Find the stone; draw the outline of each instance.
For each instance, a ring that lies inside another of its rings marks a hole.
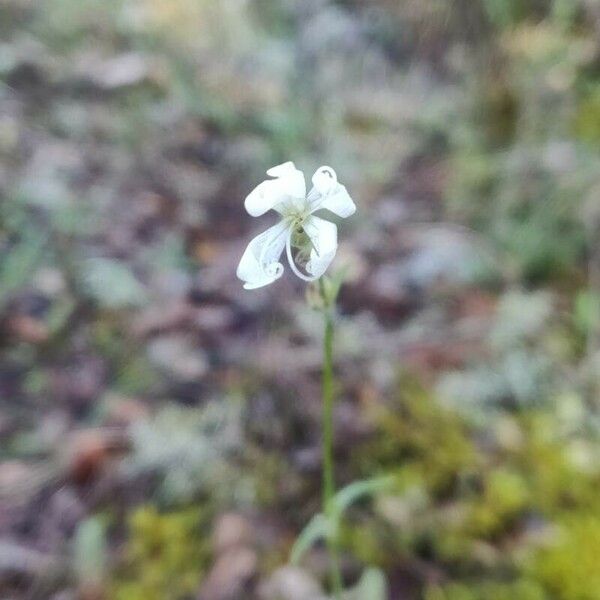
[[[252,525],[244,516],[237,513],[225,513],[218,518],[213,535],[213,547],[216,554],[220,555],[234,548],[253,545],[254,537],[254,533]]]
[[[210,571],[198,596],[198,600],[242,600],[249,597],[249,591],[257,571],[258,558],[255,551],[246,547],[236,547],[219,556]]]
[[[271,576],[264,584],[260,586],[258,596],[260,600],[326,600],[326,596],[323,591],[320,585],[311,575],[301,568],[292,566],[285,566],[274,572]]]

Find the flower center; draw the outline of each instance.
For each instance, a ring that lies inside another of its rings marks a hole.
[[[291,247],[296,250],[297,258],[304,262],[308,260],[312,247],[312,243],[309,237],[304,230],[304,226],[311,213],[308,209],[302,210],[294,207],[287,212],[284,216],[284,220],[288,227]]]
[[[284,220],[290,229],[302,228],[302,227],[312,212],[308,206],[300,208],[296,206],[292,205],[287,207],[282,214]]]
[[[304,230],[304,226],[313,212],[308,204],[300,208],[296,206],[291,206],[281,215],[288,228],[288,234],[286,242],[286,251],[289,264],[296,275],[300,278],[306,281],[312,281],[317,278],[311,275],[307,275],[303,273],[298,269],[298,265],[304,267],[310,259],[311,251],[314,247],[310,238]],[[291,252],[293,247],[295,252]]]

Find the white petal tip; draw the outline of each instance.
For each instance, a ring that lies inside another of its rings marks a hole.
[[[334,170],[328,166],[320,166],[315,172],[312,178],[313,186],[322,194],[326,194],[335,188],[338,182],[337,176]]]
[[[273,177],[280,177],[285,174],[296,171],[296,167],[292,161],[288,161],[286,162],[272,167],[266,171],[266,174]]]
[[[271,279],[258,282],[248,282],[244,283],[243,288],[247,290],[252,290],[261,288],[271,284],[279,278],[274,278],[276,279]]]
[[[354,215],[357,209],[356,205],[353,202],[344,213],[340,215],[342,218],[346,218],[351,216]]]
[[[244,206],[246,210],[251,216],[255,217],[260,216],[266,212],[265,207],[264,195],[261,189],[257,188],[247,196],[244,202]]]

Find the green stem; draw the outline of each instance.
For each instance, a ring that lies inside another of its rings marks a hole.
[[[334,392],[333,365],[333,347],[334,327],[332,307],[326,305],[323,312],[325,329],[324,334],[322,386],[323,406],[322,420],[323,434],[323,511],[331,523],[334,521],[332,511],[332,503],[335,490],[333,452],[333,414]],[[337,532],[334,531],[327,539],[331,563],[331,570],[330,574],[331,584],[336,600],[340,600],[342,589],[342,581],[339,563],[337,540]],[[324,301],[326,297],[322,280],[319,280],[320,291]]]

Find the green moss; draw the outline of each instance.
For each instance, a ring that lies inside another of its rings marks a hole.
[[[576,112],[573,124],[574,134],[581,140],[591,143],[598,143],[600,140],[600,87],[585,96],[580,102]]]
[[[372,416],[376,429],[372,439],[355,449],[354,460],[362,477],[376,473],[395,474],[396,490],[386,498],[381,499],[377,507],[384,520],[347,527],[343,534],[344,543],[359,558],[370,564],[389,566],[400,553],[429,552],[433,551],[442,556],[468,556],[473,534],[465,529],[465,512],[462,508],[451,519],[446,512],[444,503],[461,493],[470,493],[465,483],[481,470],[479,458],[468,428],[458,415],[440,406],[433,395],[412,377],[403,377],[399,383],[397,396],[388,406],[375,409]],[[510,481],[505,485],[511,489],[505,492],[507,506],[511,508],[521,500],[515,500],[514,486]],[[390,520],[395,526],[390,528]]]
[[[555,543],[537,553],[529,569],[531,574],[547,588],[552,598],[559,600],[600,600],[600,594],[600,513],[594,514],[574,514],[562,520]]]
[[[98,318],[92,329],[92,338],[95,349],[108,360],[114,375],[114,385],[117,390],[125,394],[141,394],[155,388],[160,385],[160,379],[155,369],[146,356],[135,351],[134,342],[123,335],[124,326],[122,318],[117,312],[111,311],[98,312]]]
[[[376,519],[364,517],[359,523],[348,522],[342,535],[344,547],[365,563],[394,568],[400,556],[420,557],[439,566],[454,583],[427,589],[426,600],[600,600],[597,559],[600,554],[600,500],[597,493],[600,478],[591,465],[578,463],[573,452],[584,439],[573,439],[572,430],[552,412],[532,409],[506,418],[510,427],[494,434],[484,429],[477,432],[470,430],[459,416],[444,408],[414,380],[405,377],[401,382],[397,399],[374,414],[375,433],[370,441],[355,449],[354,459],[361,473],[392,473],[397,476],[397,489],[374,500]],[[558,522],[564,531],[553,546],[540,550],[536,547],[540,540],[526,535],[531,516],[550,529]]]
[[[432,587],[427,590],[424,596],[424,600],[545,600],[549,598],[538,584],[532,581],[524,580],[520,580],[513,583],[489,582],[485,582],[481,584],[469,585],[454,583],[441,587]]]
[[[513,141],[517,132],[519,113],[518,99],[514,91],[506,80],[496,76],[489,77],[481,92],[481,115],[482,125],[489,141],[494,144],[507,144]]]
[[[452,486],[461,473],[471,471],[477,463],[477,453],[468,433],[468,429],[458,415],[441,407],[430,392],[412,377],[403,377],[400,382],[398,395],[391,406],[376,409],[372,417],[379,432],[355,454],[358,468],[363,477],[372,476],[373,472],[393,470],[411,465],[414,473],[422,478],[428,489],[440,493]]]
[[[505,460],[516,463],[530,489],[532,506],[549,518],[562,514],[566,510],[600,510],[600,500],[597,495],[598,483],[598,474],[581,470],[573,461],[568,452],[568,440],[559,434],[555,417],[541,412],[534,412],[522,417],[523,445],[515,452],[507,455]]]
[[[398,540],[385,539],[389,536],[389,528],[386,530],[381,523],[375,523],[369,522],[364,524],[349,526],[343,526],[340,535],[340,540],[344,547],[351,549],[353,556],[367,565],[376,565],[383,568],[391,568],[397,563],[398,557]],[[389,548],[394,548],[395,552],[390,554]]]
[[[113,587],[113,599],[118,600],[178,600],[189,597],[197,591],[201,578],[210,558],[210,546],[208,535],[209,516],[205,510],[194,507],[169,513],[160,513],[153,506],[145,506],[136,510],[129,519],[129,539],[126,545],[124,565]]]
[[[517,473],[507,468],[501,467],[490,472],[483,482],[483,492],[471,505],[466,528],[469,533],[477,537],[490,538],[506,530],[507,525],[516,518],[527,506],[530,495],[530,491],[527,486],[527,482]]]

